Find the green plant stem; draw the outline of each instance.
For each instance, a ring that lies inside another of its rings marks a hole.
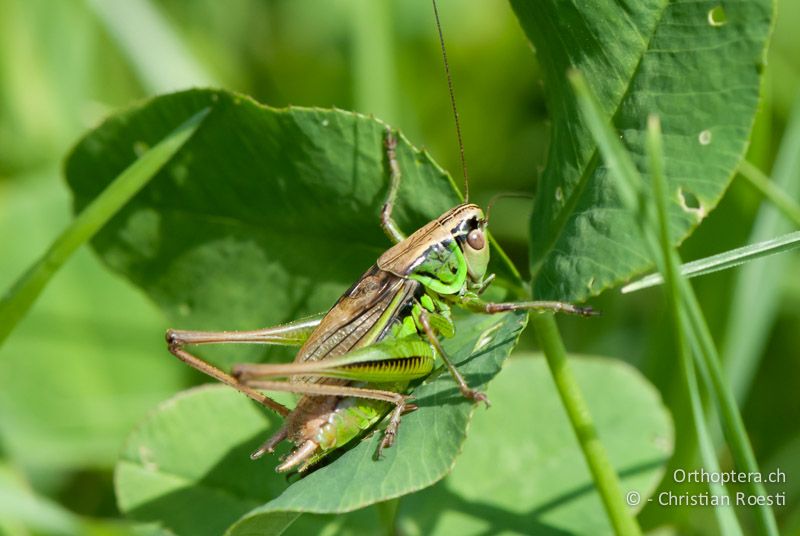
[[[377,503],[376,507],[383,531],[386,536],[394,536],[397,534],[396,523],[396,516],[400,499],[396,498]]]
[[[744,159],[739,166],[738,172],[743,177],[751,184],[766,198],[772,202],[775,207],[779,209],[784,216],[800,228],[800,205],[782,189],[772,181],[759,169]]]
[[[114,214],[137,193],[180,148],[197,129],[210,110],[206,108],[195,114],[128,167],[99,195],[95,198],[55,240],[44,255],[36,262],[13,284],[0,301],[0,346],[30,308],[51,278],[69,258],[76,249],[93,237]]]
[[[545,355],[560,397],[591,472],[596,486],[616,534],[624,536],[641,534],[641,530],[625,503],[621,483],[598,436],[588,408],[568,362],[565,348],[553,315],[549,313],[531,314],[531,322],[534,327],[541,347]]]

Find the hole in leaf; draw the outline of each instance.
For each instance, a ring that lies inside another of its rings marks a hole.
[[[692,213],[697,217],[698,221],[703,219],[706,215],[706,210],[699,198],[694,194],[679,187],[678,193],[680,206],[686,212]]]
[[[684,190],[680,190],[680,194],[684,204],[687,208],[696,210],[696,209],[700,209],[701,205],[697,196],[690,192]]]
[[[702,201],[695,195],[693,193],[683,189],[684,188],[678,188],[678,196],[682,209],[687,212],[694,212],[701,220],[706,214],[706,209],[703,205]]]
[[[727,22],[727,17],[724,8],[721,6],[717,6],[709,10],[707,20],[708,18],[708,23],[712,26],[719,27],[725,25]]]

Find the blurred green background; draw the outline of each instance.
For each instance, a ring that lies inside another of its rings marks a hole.
[[[460,176],[458,153],[432,11],[428,0],[244,0],[183,2],[176,0],[0,0],[0,288],[6,288],[46,247],[71,218],[70,199],[60,175],[60,161],[78,138],[110,112],[151,95],[194,86],[216,86],[246,93],[267,104],[336,107],[376,115],[404,131],[413,144],[427,148],[454,177]],[[0,534],[51,534],[72,523],[76,532],[125,533],[129,527],[118,520],[110,472],[128,432],[153,406],[201,378],[169,356],[162,340],[167,321],[137,290],[106,269],[84,247],[54,279],[33,309],[0,350]],[[439,0],[461,119],[473,197],[480,204],[501,191],[528,191],[545,163],[550,127],[536,58],[506,1],[469,2]],[[778,466],[787,473],[787,506],[775,510],[785,534],[800,534],[800,397],[796,397],[800,366],[800,257],[791,253],[775,264],[779,280],[748,282],[758,303],[735,301],[736,273],[713,274],[695,284],[721,349],[730,360],[730,369],[756,453],[764,470]],[[660,390],[671,408],[680,398],[671,332],[660,292],[652,290],[625,296],[610,291],[592,303],[605,314],[591,324],[567,318],[560,320],[569,350],[618,357],[638,366]],[[781,1],[764,81],[764,97],[747,159],[769,174],[800,84],[800,2]],[[736,178],[719,207],[682,247],[683,258],[689,260],[748,243],[763,200],[746,182]],[[530,200],[503,200],[493,213],[492,230],[523,272],[527,269],[527,230]],[[647,510],[641,515],[644,527],[702,534],[711,510]],[[730,318],[756,313],[744,330]],[[534,349],[533,333],[525,333],[520,349]],[[761,297],[757,286],[764,283],[775,289]],[[678,417],[678,457],[682,456]]]

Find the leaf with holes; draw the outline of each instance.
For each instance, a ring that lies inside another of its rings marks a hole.
[[[510,1],[526,33],[535,45],[546,81],[547,99],[554,126],[547,167],[540,182],[531,224],[531,266],[535,295],[540,298],[582,300],[642,272],[651,264],[643,243],[638,239],[634,219],[623,211],[565,76],[570,67],[581,70],[641,170],[647,174],[643,145],[647,114],[655,113],[661,116],[670,200],[671,228],[675,242],[683,240],[720,200],[745,150],[759,99],[759,84],[773,11],[772,0],[699,2],[695,0],[632,2],[603,1],[590,3]]]

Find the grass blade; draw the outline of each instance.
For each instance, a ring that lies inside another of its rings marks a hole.
[[[660,126],[657,118],[652,116],[648,120],[647,148],[652,178],[656,212],[658,224],[657,228],[661,255],[658,264],[666,282],[665,294],[672,317],[676,338],[676,345],[690,400],[691,416],[696,433],[703,466],[712,472],[720,472],[720,467],[715,452],[712,438],[705,421],[705,414],[685,328],[685,313],[681,298],[680,285],[681,275],[679,258],[671,243],[669,231],[667,184],[663,172],[663,153]],[[732,509],[726,508],[715,508],[714,512],[722,534],[741,535],[742,530]],[[712,482],[708,485],[713,496],[729,496],[724,485]],[[654,257],[659,258],[658,251],[654,251]]]
[[[796,225],[800,227],[800,205],[778,185],[775,181],[771,181],[762,171],[744,159],[740,164],[738,172],[743,177],[759,190],[759,192],[781,211],[785,217]]]
[[[557,387],[591,471],[607,512],[617,534],[641,534],[641,530],[635,518],[631,516],[624,502],[620,481],[609,460],[604,448],[597,437],[588,409],[569,368],[563,343],[552,315],[540,314],[531,317],[537,336],[547,359]],[[620,193],[635,202],[636,192],[632,189],[624,190]],[[625,166],[626,162],[618,162],[619,165]]]
[[[210,110],[206,108],[195,114],[129,166],[96,198],[75,219],[51,245],[47,252],[37,261],[17,280],[0,300],[0,346],[33,304],[50,279],[69,258],[76,249],[94,236],[113,215],[138,192],[183,145],[196,131]]]
[[[765,349],[770,331],[775,322],[782,297],[779,285],[763,285],[764,281],[782,281],[789,270],[789,257],[784,255],[748,265],[738,273],[733,288],[733,296],[722,345],[726,372],[738,400],[744,400],[754,376],[754,372]],[[795,199],[800,198],[800,96],[797,96],[784,136],[779,148],[772,173],[773,183]],[[765,203],[760,209],[752,229],[749,241],[755,242],[790,231],[794,227],[772,205]]]
[[[752,448],[730,388],[725,382],[716,350],[694,293],[686,280],[679,280],[680,291],[686,320],[683,324],[689,339],[695,338],[701,351],[695,356],[699,361],[697,365],[707,368],[711,379],[711,393],[720,412],[727,440],[733,455],[734,463],[738,470],[748,472],[759,472]],[[569,77],[577,96],[580,108],[594,136],[605,161],[617,178],[619,195],[623,203],[637,214],[647,246],[660,258],[654,216],[641,201],[642,181],[632,161],[605,119],[583,77],[574,71]],[[759,532],[766,535],[777,535],[777,528],[773,512],[768,506],[758,506],[757,514]],[[764,495],[764,487],[759,483],[748,483],[748,490],[754,495]]]
[[[685,322],[686,329],[691,330],[700,342],[700,357],[708,370],[714,397],[722,419],[723,428],[735,465],[739,470],[750,473],[760,473],[758,465],[732,390],[727,383],[721,367],[719,356],[699,304],[693,291],[687,281],[683,280],[681,286],[681,293],[688,312]],[[760,505],[755,509],[760,533],[773,536],[778,534],[776,521],[771,508],[766,505]],[[761,482],[748,482],[746,487],[753,496],[766,496],[766,490]]]
[[[680,272],[683,277],[688,278],[704,275],[738,266],[751,261],[800,247],[800,231],[796,231],[781,236],[745,246],[707,257],[681,265]],[[665,283],[661,273],[653,273],[627,285],[621,289],[621,293],[629,293]]]

